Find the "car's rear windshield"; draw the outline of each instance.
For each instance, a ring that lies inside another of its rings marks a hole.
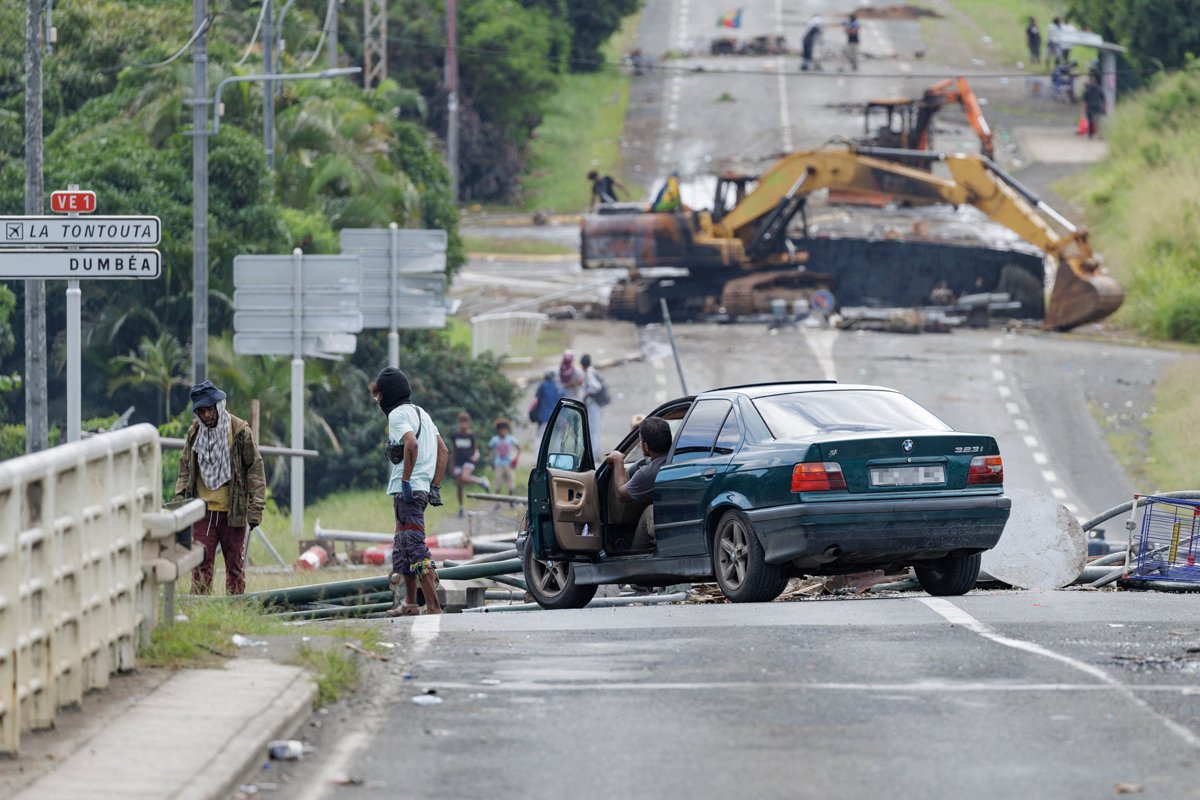
[[[952,430],[942,420],[911,399],[897,392],[874,390],[838,390],[829,391],[788,393],[757,398],[753,401],[775,439],[803,438],[830,433],[879,432],[921,429],[943,431]]]

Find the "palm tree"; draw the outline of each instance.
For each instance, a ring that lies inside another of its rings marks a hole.
[[[171,333],[163,333],[155,340],[143,336],[136,353],[131,352],[113,359],[112,368],[116,373],[109,383],[108,392],[110,396],[118,389],[124,386],[140,387],[149,383],[163,393],[163,421],[171,419],[171,389],[176,386],[188,386],[189,352]]]

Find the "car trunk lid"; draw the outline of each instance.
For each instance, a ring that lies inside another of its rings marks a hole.
[[[999,454],[993,437],[972,434],[915,432],[911,434],[856,434],[823,441],[818,444],[821,460],[840,464],[849,493],[857,493],[961,489],[966,486],[968,470],[974,457]]]

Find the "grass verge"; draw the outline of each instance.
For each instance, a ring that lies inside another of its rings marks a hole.
[[[1096,248],[1104,254],[1107,265],[1126,290],[1126,300],[1116,319],[1153,338],[1200,343],[1200,127],[1200,64],[1155,80],[1150,89],[1124,99],[1101,130],[1109,142],[1109,155],[1082,178],[1071,182],[1076,198],[1085,206]]]
[[[302,641],[302,635],[312,635],[313,628],[284,625],[255,604],[214,599],[183,598],[177,608],[186,620],[161,625],[153,632],[150,644],[139,651],[139,662],[146,666],[177,669],[218,666],[224,659],[235,656],[238,648],[232,641],[235,634],[251,638],[271,636],[293,652],[285,660],[308,670],[318,688],[317,706],[331,703],[356,686],[359,676],[358,657],[347,652],[344,643],[352,642],[363,648],[372,648],[375,639],[363,625],[324,626],[320,631],[321,645]]]
[[[922,18],[921,26],[926,42],[930,43],[931,50],[937,51],[937,42],[949,41],[948,37],[956,37],[969,46],[971,56],[982,59],[991,66],[1013,66],[1020,62],[1031,72],[1050,72],[1049,64],[1037,69],[1031,64],[1025,36],[1025,29],[1030,15],[1036,19],[1042,36],[1042,47],[1044,53],[1052,18],[1066,16],[1067,4],[1050,0],[954,0],[954,9],[943,18]],[[1089,62],[1097,56],[1094,48],[1072,48],[1070,56],[1080,65],[1080,71],[1085,74]]]
[[[639,18],[636,14],[626,18],[622,27],[604,47],[605,66],[595,73],[573,73],[565,76],[556,95],[547,105],[547,112],[530,147],[529,172],[523,183],[524,210],[577,211],[587,207],[590,188],[585,176],[589,168],[613,175],[628,187],[636,199],[643,192],[623,175],[620,146],[629,96],[630,76],[617,67],[624,53],[632,49]]]
[[[463,236],[464,246],[468,253],[483,253],[529,255],[567,255],[577,253],[577,248],[555,242],[523,237],[491,237]]]

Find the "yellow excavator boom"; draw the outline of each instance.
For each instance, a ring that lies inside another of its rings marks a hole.
[[[1106,317],[1120,306],[1124,294],[1114,279],[1102,271],[1091,250],[1086,230],[1078,229],[989,160],[979,156],[859,148],[847,150],[822,150],[798,152],[785,157],[760,176],[757,186],[717,222],[702,224],[697,240],[712,242],[739,238],[747,250],[762,233],[762,223],[783,204],[822,189],[831,189],[886,193],[904,201],[939,202],[956,206],[971,204],[1059,262],[1052,293],[1042,326],[1049,329],[1067,329]],[[949,179],[871,155],[875,154],[944,161],[951,175]]]

